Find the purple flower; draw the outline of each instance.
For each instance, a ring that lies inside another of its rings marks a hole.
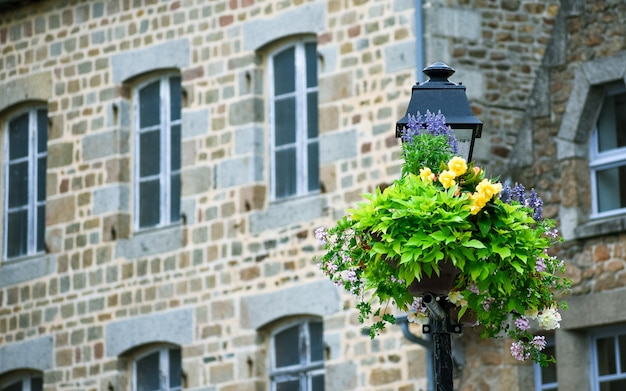
[[[318,243],[322,245],[326,243],[326,239],[327,235],[326,231],[324,227],[320,227],[315,230],[315,236],[318,241]]]
[[[546,265],[543,259],[538,257],[535,266],[535,268],[537,272],[542,272],[546,269]]]
[[[527,352],[525,352],[525,349],[523,343],[519,341],[517,341],[512,343],[511,348],[510,348],[512,356],[516,359],[520,361],[524,361],[531,355]]]
[[[527,330],[530,328],[530,324],[528,319],[524,317],[520,317],[515,320],[515,324],[517,327],[519,329],[523,331]]]
[[[532,345],[539,350],[543,350],[544,349],[546,345],[545,336],[535,336],[532,341]]]
[[[348,270],[346,274],[346,278],[351,282],[355,282],[357,278],[356,273],[354,270]]]
[[[450,126],[446,125],[445,121],[445,117],[440,111],[436,114],[427,111],[424,117],[418,112],[416,116],[408,114],[408,119],[406,127],[402,131],[402,140],[412,145],[414,138],[424,133],[428,133],[434,136],[438,136],[442,135],[447,137],[453,154],[458,155],[458,143]]]

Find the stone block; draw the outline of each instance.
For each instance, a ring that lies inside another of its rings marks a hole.
[[[325,385],[324,389],[327,391],[345,391],[357,389],[357,368],[355,363],[347,361],[349,362],[333,363],[327,363],[325,366],[326,373],[325,374]]]
[[[115,357],[132,348],[140,346],[147,343],[156,342],[167,342],[181,346],[189,344],[193,341],[194,331],[193,309],[189,308],[183,308],[181,309],[140,316],[136,316],[126,319],[107,323],[105,327],[105,349],[107,357]],[[158,324],[160,327],[153,327]]]
[[[44,371],[52,369],[55,363],[53,354],[54,344],[52,336],[42,336],[14,343],[4,343],[0,348],[0,373],[6,373],[14,370],[28,368],[40,371]],[[55,364],[59,365],[58,360]]]
[[[114,212],[125,211],[129,211],[130,195],[128,185],[119,184],[96,188],[93,193],[93,215],[99,215]]]
[[[180,248],[184,246],[184,234],[181,226],[174,226],[147,232],[143,232],[128,239],[116,240],[115,256],[130,259],[134,259],[152,255],[170,252]]]
[[[390,45],[386,45],[384,49],[385,69],[386,73],[393,73],[402,70],[415,68],[416,64],[416,44],[414,40],[410,40],[403,42],[397,43]]]
[[[274,229],[316,219],[322,216],[325,205],[325,200],[321,197],[316,196],[273,203],[266,209],[258,212],[253,212],[250,217],[250,229],[252,233],[259,233],[267,230]]]
[[[279,38],[301,34],[318,34],[326,29],[326,1],[315,1],[317,2],[307,3],[296,8],[290,8],[288,11],[282,12],[271,18],[264,18],[252,19],[243,25],[243,50],[254,51]]]
[[[118,85],[131,78],[156,69],[162,69],[173,68],[180,69],[188,67],[190,63],[190,44],[188,39],[183,39],[173,40],[160,44],[154,45],[145,49],[133,50],[113,55],[111,58],[111,64],[113,72],[113,83]]]
[[[182,138],[185,139],[209,134],[210,125],[209,127],[209,109],[188,110],[186,109],[182,111]]]
[[[263,157],[259,156],[245,156],[220,161],[217,165],[215,174],[216,188],[221,189],[229,187],[246,185],[263,181]]]
[[[112,131],[101,132],[94,134],[90,134],[82,137],[82,156],[85,161],[87,161],[115,155],[119,153],[123,153],[128,151],[129,136],[129,132],[124,130],[117,129]]]
[[[258,156],[262,156],[264,153],[265,145],[264,132],[264,128],[256,125],[251,125],[238,128],[235,131],[235,155],[241,155],[250,154]]]
[[[305,313],[322,317],[339,311],[341,306],[338,288],[330,280],[320,280],[306,284],[302,284],[263,294],[257,294],[253,296],[243,297],[240,304],[240,323],[242,327],[249,329],[257,329],[275,320],[292,315],[297,315]],[[306,302],[306,309],[303,308],[303,302]]]
[[[336,74],[329,76],[321,77],[319,80],[319,103],[320,105],[346,99],[352,97],[354,93],[353,88],[353,72],[343,72],[345,73]]]
[[[266,186],[262,185],[254,185],[240,188],[239,193],[239,212],[247,212],[253,210],[259,210],[264,209],[267,192]]]
[[[32,257],[12,263],[6,263],[2,265],[2,269],[0,272],[0,287],[15,285],[41,277],[56,273],[57,267],[56,257],[52,255],[39,255],[41,256]]]
[[[47,163],[48,169],[50,169],[67,166],[73,163],[73,155],[74,151],[72,142],[66,142],[64,143],[55,143],[49,144],[48,149],[48,158]]]
[[[319,140],[320,164],[326,164],[342,160],[356,157],[358,152],[357,141],[357,131],[354,129],[351,130],[338,132],[330,132],[320,135]]]
[[[211,189],[213,181],[211,168],[206,166],[193,166],[191,167],[186,167],[181,174],[181,180],[182,188],[181,190],[182,196],[187,196],[205,193]]]
[[[481,38],[481,16],[480,11],[469,9],[438,7],[427,7],[424,11],[425,30],[431,35],[436,35],[445,37],[477,40]]]
[[[76,205],[75,197],[71,195],[63,197],[50,199],[46,200],[46,226],[51,226],[62,223],[74,221],[76,217]]]
[[[0,84],[0,91],[4,91],[0,96],[0,112],[10,107],[21,102],[37,100],[46,102],[51,99],[53,90],[52,85],[52,73],[47,71],[46,72],[34,73],[18,79],[14,79]]]
[[[263,99],[252,97],[253,98],[241,99],[236,101],[228,105],[228,123],[233,126],[247,125],[254,122],[264,122],[264,103]]]

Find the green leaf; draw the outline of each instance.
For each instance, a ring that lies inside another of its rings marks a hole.
[[[482,249],[486,248],[484,244],[480,241],[476,239],[472,239],[465,242],[463,242],[463,246],[471,248]]]

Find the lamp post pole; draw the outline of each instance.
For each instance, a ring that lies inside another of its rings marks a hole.
[[[450,126],[454,132],[459,146],[459,155],[466,157],[467,163],[471,162],[475,139],[481,137],[483,123],[474,116],[465,92],[465,86],[451,82],[447,79],[456,71],[444,63],[437,62],[422,70],[429,78],[427,82],[415,84],[412,88],[411,98],[405,116],[396,123],[396,137],[401,137],[404,130],[409,120],[409,115],[426,114],[428,110],[433,113],[441,112],[446,117],[446,124]],[[453,365],[450,333],[461,333],[462,328],[461,324],[451,324],[449,315],[450,307],[446,300],[439,300],[443,297],[427,293],[422,296],[424,305],[430,310],[430,324],[422,326],[424,333],[432,333],[436,391],[453,391]]]

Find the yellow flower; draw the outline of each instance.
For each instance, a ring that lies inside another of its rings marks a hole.
[[[491,199],[494,195],[498,195],[501,192],[502,186],[500,183],[495,183],[497,184],[491,183],[489,179],[484,179],[477,185],[476,189],[478,193],[484,195],[487,199]]]
[[[430,169],[431,168],[425,167],[421,169],[420,170],[420,177],[423,182],[431,183],[433,181],[435,176]]]
[[[477,192],[472,194],[471,194],[469,198],[473,201],[473,203],[470,210],[471,214],[475,215],[476,214],[485,206],[490,199],[490,197],[487,197],[485,194]]]
[[[455,185],[456,183],[454,179],[456,177],[454,173],[450,171],[446,170],[445,170],[441,172],[439,176],[439,180],[445,189],[447,189]]]
[[[451,159],[448,163],[448,167],[450,171],[454,173],[456,177],[460,176],[466,173],[468,167],[467,166],[465,159],[457,156]]]

